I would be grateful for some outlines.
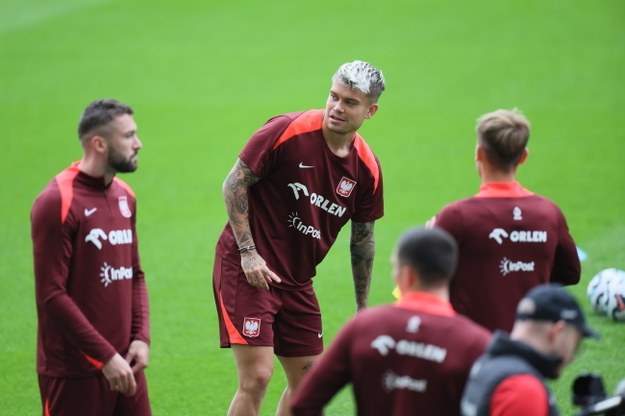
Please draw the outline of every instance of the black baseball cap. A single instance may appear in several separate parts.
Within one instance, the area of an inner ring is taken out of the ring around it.
[[[559,284],[542,284],[531,289],[519,303],[517,309],[516,320],[530,320],[556,322],[562,320],[578,328],[584,337],[601,338],[598,333],[586,325],[584,314],[576,300]]]

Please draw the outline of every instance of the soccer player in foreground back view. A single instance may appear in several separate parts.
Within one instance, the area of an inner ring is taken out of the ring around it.
[[[229,220],[217,244],[213,278],[214,293],[220,325],[221,347],[232,347],[237,369],[238,387],[227,414],[250,416],[257,414],[273,372],[275,353],[285,371],[288,384],[276,414],[287,415],[290,393],[323,349],[320,309],[312,285],[316,267],[326,255],[342,227],[351,219],[351,260],[357,308],[366,308],[374,254],[374,221],[383,215],[382,176],[377,158],[357,131],[364,121],[374,115],[378,109],[378,100],[385,87],[382,72],[364,61],[354,61],[341,66],[334,75],[325,109],[283,114],[272,118],[250,138],[225,181],[223,189]]]
[[[130,187],[115,176],[118,172],[134,172],[137,168],[137,156],[142,144],[138,137],[132,109],[116,100],[97,100],[90,104],[81,115],[78,132],[84,156],[56,176],[36,199],[31,214],[38,329],[37,368],[44,415],[60,416],[89,415],[109,416],[118,415],[147,416],[151,414],[144,369],[148,363],[150,334],[147,290],[139,259],[136,231],[136,198]]]
[[[527,144],[529,139],[530,127],[526,118],[518,111],[498,110],[479,117],[477,128],[477,143],[475,154],[478,172],[481,178],[481,187],[475,196],[450,204],[441,211],[432,222],[451,233],[459,244],[459,264],[450,288],[451,300],[455,310],[491,330],[511,331],[514,322],[516,305],[531,288],[541,283],[556,282],[566,285],[579,283],[581,268],[575,244],[569,232],[565,217],[555,203],[524,188],[516,179],[517,168],[525,161],[528,155]]]
[[[448,285],[457,263],[458,248],[455,239],[442,229],[412,228],[402,235],[392,256],[393,276],[402,296],[396,304],[371,308],[358,314],[344,326],[328,349],[313,366],[293,395],[292,404],[294,416],[321,416],[323,408],[339,390],[348,383],[352,383],[358,416],[392,415],[397,416],[422,414],[452,416],[460,414],[460,399],[473,361],[484,352],[490,336],[489,331],[455,312],[449,302]]]

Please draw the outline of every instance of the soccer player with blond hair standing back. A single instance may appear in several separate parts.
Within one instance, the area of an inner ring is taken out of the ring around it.
[[[38,321],[37,366],[44,415],[60,416],[85,415],[111,416],[116,415],[149,416],[151,412],[144,370],[148,363],[150,335],[147,290],[139,259],[136,225],[136,197],[126,183],[115,177],[117,173],[133,172],[137,169],[138,153],[142,146],[131,107],[114,100],[96,100],[86,108],[80,119],[78,133],[83,150],[83,157],[55,176],[37,198],[31,212],[36,298]]]
[[[458,268],[451,284],[451,301],[455,310],[491,330],[511,331],[514,322],[516,305],[531,288],[541,283],[556,282],[566,285],[577,284],[580,278],[581,268],[576,248],[563,213],[555,203],[524,188],[516,179],[517,168],[527,159],[530,124],[518,110],[498,110],[484,115],[478,119],[475,157],[481,182],[479,192],[472,197],[449,204],[431,222],[449,232],[458,240],[460,254]]]
[[[357,308],[366,308],[374,254],[374,221],[383,216],[382,175],[377,158],[357,131],[364,121],[372,117],[378,110],[378,99],[385,87],[382,72],[363,60],[343,64],[334,75],[325,108],[275,116],[252,135],[225,181],[223,189],[229,220],[217,244],[213,278],[214,293],[220,325],[221,347],[232,347],[237,369],[238,387],[227,414],[250,416],[257,415],[273,371],[275,353],[285,371],[288,383],[277,412],[280,416],[289,414],[288,406],[290,393],[323,349],[321,314],[312,284],[316,267],[326,255],[342,227],[351,220],[351,260]]]

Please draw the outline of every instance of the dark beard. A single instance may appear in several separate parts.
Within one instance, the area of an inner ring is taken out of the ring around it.
[[[118,172],[123,173],[127,173],[136,171],[137,167],[138,167],[136,163],[134,163],[129,159],[125,160],[117,153],[111,153],[109,156],[108,164],[112,167]]]

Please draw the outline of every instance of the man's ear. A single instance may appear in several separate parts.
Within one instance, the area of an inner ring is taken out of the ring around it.
[[[105,153],[108,149],[108,142],[104,137],[99,135],[94,135],[90,140],[90,145],[92,149],[93,150],[98,153]]]
[[[523,152],[519,161],[519,165],[525,162],[529,154],[529,149],[527,148],[525,148]]]
[[[485,152],[483,147],[478,143],[476,144],[475,153],[475,161],[480,162],[484,161],[485,159]]]
[[[372,117],[377,112],[378,108],[378,105],[379,104],[375,103],[370,106],[367,115],[364,117],[368,119]]]

